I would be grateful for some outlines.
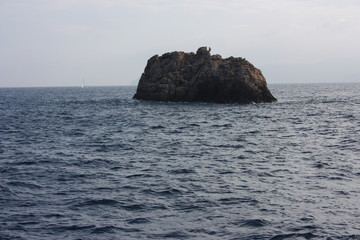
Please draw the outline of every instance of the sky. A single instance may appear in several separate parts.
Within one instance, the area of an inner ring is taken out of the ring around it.
[[[262,71],[269,84],[282,83],[355,82],[360,82],[360,0],[190,0],[0,0],[0,87],[74,86],[81,86],[83,79],[88,86],[107,86],[136,85],[150,57],[173,51],[195,52],[200,46],[210,46],[213,54],[219,54],[225,57],[244,57]]]

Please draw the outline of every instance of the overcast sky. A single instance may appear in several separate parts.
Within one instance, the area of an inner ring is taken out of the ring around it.
[[[152,55],[173,51],[195,52],[199,46],[210,46],[213,54],[219,54],[225,57],[244,57],[263,71],[268,83],[335,82],[360,82],[360,0],[159,0],[0,0],[0,87],[55,86],[80,86],[84,77],[86,85],[100,86],[136,84],[144,69],[147,61]]]

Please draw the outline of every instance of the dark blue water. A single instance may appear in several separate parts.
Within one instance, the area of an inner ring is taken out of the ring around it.
[[[136,87],[35,88],[0,89],[0,239],[274,239],[360,239],[360,84],[309,84],[305,85],[270,85],[270,89],[280,102],[269,104],[246,105],[191,103],[166,103],[144,102],[132,99]]]

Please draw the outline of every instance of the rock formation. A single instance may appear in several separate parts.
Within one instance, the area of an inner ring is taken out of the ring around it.
[[[256,68],[244,58],[237,58],[231,57],[223,59],[220,55],[211,55],[207,47],[200,47],[196,53],[174,52],[166,53],[161,56],[155,55],[148,60],[145,70],[140,79],[134,98],[138,99],[158,101],[183,102],[204,102],[227,103],[251,103],[274,102],[276,100],[270,92],[265,79],[260,70]]]

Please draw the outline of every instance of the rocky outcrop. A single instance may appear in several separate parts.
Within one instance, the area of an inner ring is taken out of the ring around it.
[[[134,98],[144,100],[181,102],[204,102],[227,103],[251,103],[274,102],[276,100],[270,92],[265,79],[260,70],[256,68],[244,58],[237,58],[231,57],[223,59],[220,55],[211,55],[210,50],[205,47],[200,47],[196,53],[174,52],[166,53],[161,56],[156,55],[148,60],[145,70],[140,79]]]

